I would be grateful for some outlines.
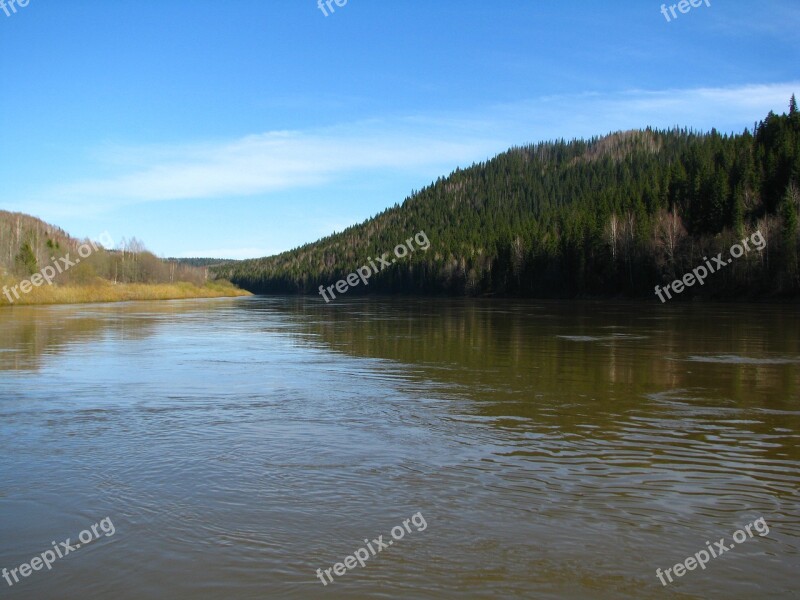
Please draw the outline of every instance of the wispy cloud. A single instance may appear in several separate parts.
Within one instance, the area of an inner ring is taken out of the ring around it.
[[[127,163],[130,170],[114,177],[79,181],[53,187],[45,192],[53,198],[88,203],[102,198],[106,203],[123,204],[170,200],[242,197],[294,188],[324,185],[335,177],[356,171],[390,168],[405,169],[432,164],[457,164],[482,151],[478,140],[450,140],[440,137],[435,138],[414,132],[397,132],[379,123],[371,123],[371,131],[356,134],[345,127],[315,132],[283,131],[263,133],[216,144],[208,143],[152,148],[108,148],[105,160],[124,171]],[[364,130],[365,124],[352,124],[351,128]]]
[[[360,177],[383,169],[410,170],[464,166],[486,158],[511,146],[548,139],[579,137],[644,126],[669,127],[676,125],[737,132],[771,110],[784,111],[790,95],[800,90],[800,82],[775,84],[659,91],[635,90],[609,94],[594,93],[544,97],[464,113],[428,114],[360,122],[311,131],[274,131],[228,140],[174,145],[118,146],[95,149],[97,177],[42,188],[27,204],[44,204],[49,215],[65,210],[95,214],[122,206],[142,203],[197,199],[226,199],[269,194],[283,190],[325,185],[333,181]],[[236,250],[225,249],[223,254],[229,256]]]
[[[501,121],[536,127],[536,131],[541,134],[536,140],[558,138],[586,137],[621,130],[646,127],[669,128],[676,126],[707,130],[713,127],[721,131],[739,132],[761,119],[771,110],[786,112],[791,93],[800,93],[800,81],[765,85],[757,84],[734,87],[651,90],[629,90],[610,94],[592,93],[543,97],[532,101],[505,105],[497,110]]]

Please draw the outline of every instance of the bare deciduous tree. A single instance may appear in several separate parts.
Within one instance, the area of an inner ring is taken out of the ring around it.
[[[657,216],[656,235],[658,248],[663,251],[671,271],[670,275],[675,277],[675,263],[677,251],[682,240],[686,237],[687,233],[685,228],[676,208],[671,212],[660,210]]]
[[[620,234],[620,223],[616,214],[611,214],[606,230],[608,240],[612,250],[612,257],[614,262],[616,263],[617,253],[617,246]]]

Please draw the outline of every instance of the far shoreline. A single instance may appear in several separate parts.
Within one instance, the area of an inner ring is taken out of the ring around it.
[[[250,292],[251,296],[265,298],[281,298],[318,299],[327,307],[350,300],[381,299],[457,300],[461,299],[490,302],[495,301],[574,302],[595,302],[599,303],[610,302],[660,306],[681,305],[686,306],[712,304],[765,304],[790,305],[800,303],[800,296],[792,294],[750,295],[698,295],[682,297],[678,296],[663,303],[655,296],[604,295],[542,296],[487,294],[468,295],[440,293],[399,292],[387,292],[381,291],[368,293],[355,293],[340,297],[326,304],[318,294],[283,292]]]
[[[11,303],[5,295],[0,295],[0,307],[89,304],[141,301],[229,298],[252,296],[253,294],[226,281],[213,281],[200,286],[185,282],[166,284],[115,284],[108,282],[90,285],[51,286],[36,288],[27,294],[22,294]]]

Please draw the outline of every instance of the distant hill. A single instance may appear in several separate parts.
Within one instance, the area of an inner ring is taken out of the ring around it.
[[[736,135],[692,132],[684,129],[627,131],[589,140],[557,141],[514,148],[486,162],[459,169],[371,219],[333,235],[276,256],[213,267],[214,272],[255,293],[317,293],[319,285],[328,286],[422,230],[432,243],[428,252],[415,251],[348,293],[387,292],[554,297],[633,295],[652,297],[654,286],[674,280],[756,231],[764,235],[766,249],[748,253],[692,293],[731,297],[799,293],[797,260],[800,193],[800,114],[793,96],[788,115],[770,114],[751,131]]]
[[[186,265],[197,267],[206,267],[226,265],[238,262],[233,259],[203,258],[167,258],[166,261]]]

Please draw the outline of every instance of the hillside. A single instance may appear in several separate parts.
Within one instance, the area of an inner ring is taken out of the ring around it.
[[[0,211],[0,304],[25,304],[185,298],[241,295],[242,292],[209,272],[203,267],[160,259],[146,250],[143,244],[134,238],[116,244],[107,233],[100,234],[97,240],[77,240],[63,230],[30,215]]]
[[[351,293],[388,292],[555,297],[610,295],[652,296],[655,285],[671,281],[747,236],[760,232],[767,246],[760,252],[750,252],[713,278],[713,284],[691,291],[724,298],[798,294],[798,206],[800,202],[800,116],[793,96],[788,115],[770,114],[752,130],[735,135],[693,132],[683,129],[629,131],[589,140],[557,141],[514,148],[484,163],[457,170],[373,218],[331,236],[280,255],[213,267],[214,272],[255,293],[317,293],[319,285],[328,286],[422,230],[431,241],[428,252],[416,251],[371,278],[368,286],[355,287]]]

